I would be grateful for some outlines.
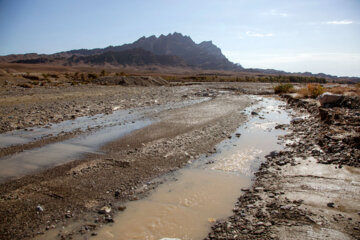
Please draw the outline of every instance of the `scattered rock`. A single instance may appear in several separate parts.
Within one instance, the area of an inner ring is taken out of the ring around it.
[[[105,206],[101,208],[98,212],[100,214],[107,214],[111,212],[111,207]]]
[[[114,195],[117,199],[119,197],[121,192],[119,191],[121,190],[115,190]]]
[[[317,98],[321,105],[322,106],[327,106],[337,102],[338,101],[342,98],[342,95],[329,93],[330,92],[325,92]]]
[[[44,210],[44,209],[41,205],[37,205],[36,210],[38,212],[43,212]]]
[[[109,223],[113,223],[114,221],[111,215],[107,214],[106,213],[104,220],[105,218],[105,221]]]
[[[331,208],[334,208],[335,206],[336,205],[332,202],[328,202],[330,203],[327,203],[327,206]]]
[[[122,205],[118,206],[118,208],[119,211],[123,211],[127,208],[126,207],[125,205]]]
[[[66,219],[67,218],[71,218],[72,216],[71,212],[69,209],[65,214]]]
[[[295,118],[294,117],[291,121],[291,124],[298,124],[304,122],[304,119],[299,117]]]

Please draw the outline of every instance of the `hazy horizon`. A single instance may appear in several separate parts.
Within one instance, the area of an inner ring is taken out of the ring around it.
[[[323,73],[341,76],[353,76],[360,77],[360,9],[360,1],[352,0],[325,0],[292,2],[279,0],[270,2],[265,0],[247,1],[184,1],[178,2],[162,0],[147,2],[138,0],[130,2],[120,1],[110,1],[102,2],[95,0],[88,1],[80,0],[73,1],[15,0],[0,0],[0,55],[32,53],[43,53],[48,54],[75,49],[85,48],[89,49],[120,45],[133,42],[143,36],[159,35],[177,32],[189,36],[197,43],[210,40],[221,49],[223,53],[229,60],[246,68],[276,69],[291,72],[302,72]]]

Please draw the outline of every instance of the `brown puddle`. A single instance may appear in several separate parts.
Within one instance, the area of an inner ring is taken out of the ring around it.
[[[194,239],[200,239],[204,237],[215,219],[223,218],[231,214],[231,209],[240,193],[241,187],[249,186],[251,179],[248,177],[216,171],[197,169],[185,169],[180,171],[178,180],[167,182],[157,188],[157,190],[149,197],[143,200],[129,203],[125,212],[116,216],[115,223],[111,226],[105,226],[94,239],[143,240],[156,240],[167,237],[170,238],[179,238],[183,240]]]

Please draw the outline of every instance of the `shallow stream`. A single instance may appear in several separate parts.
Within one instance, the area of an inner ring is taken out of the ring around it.
[[[146,198],[128,203],[125,211],[114,217],[115,223],[102,228],[94,239],[141,240],[178,239],[184,240],[197,239],[203,239],[210,230],[211,225],[218,219],[225,218],[232,214],[232,209],[237,199],[241,194],[241,188],[250,186],[253,175],[263,160],[265,155],[274,150],[279,150],[283,148],[277,141],[277,136],[285,134],[285,130],[275,129],[276,124],[289,124],[290,120],[289,112],[280,108],[283,102],[270,98],[255,97],[259,102],[246,109],[245,113],[249,115],[249,121],[238,128],[231,138],[223,141],[217,146],[216,153],[209,156],[203,156],[191,163],[186,167],[172,174],[171,180],[167,180]]]

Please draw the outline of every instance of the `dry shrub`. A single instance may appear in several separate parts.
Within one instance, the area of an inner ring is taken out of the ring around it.
[[[38,76],[34,75],[27,74],[23,74],[22,77],[23,77],[30,80],[40,80],[40,78]]]
[[[304,98],[315,98],[324,93],[324,88],[319,84],[308,84],[306,88],[302,88],[297,91],[298,96]]]
[[[25,88],[32,88],[33,86],[31,84],[27,83],[21,83],[23,84],[18,84],[17,86]]]
[[[355,87],[339,86],[334,87],[330,88],[326,88],[325,91],[328,92],[335,94],[350,95],[356,96],[356,95],[360,96],[360,86],[356,86],[355,84]]]
[[[55,73],[51,73],[47,76],[54,78],[57,78],[55,79],[59,78],[59,75]]]
[[[326,92],[328,92],[336,94],[342,94],[349,91],[349,88],[340,86],[336,86],[338,87],[326,88]]]
[[[307,98],[308,96],[308,90],[305,86],[304,88],[298,89],[297,92],[296,91],[298,97],[303,98]]]
[[[319,84],[308,84],[307,86],[309,94],[309,97],[314,98],[315,98],[324,93],[324,88]]]
[[[286,83],[288,84],[281,84],[274,87],[274,92],[277,94],[281,94],[286,93],[293,92],[293,88],[294,89],[292,84]]]

